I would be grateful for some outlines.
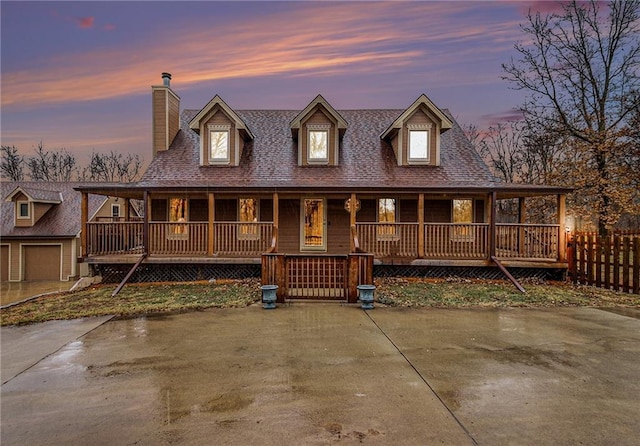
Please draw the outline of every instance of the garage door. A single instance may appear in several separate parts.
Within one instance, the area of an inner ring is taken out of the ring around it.
[[[38,245],[36,246],[24,246],[24,281],[60,280],[61,272],[61,246]]]
[[[9,245],[4,245],[0,247],[0,281],[7,281],[9,278]]]

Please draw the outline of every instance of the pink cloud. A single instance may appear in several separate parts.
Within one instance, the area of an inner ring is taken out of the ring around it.
[[[514,109],[510,109],[502,112],[495,113],[482,115],[481,118],[484,121],[489,125],[497,125],[497,124],[522,120],[523,118],[523,114],[520,110]]]
[[[103,26],[103,30],[107,31],[111,31],[115,29],[116,27],[115,25],[108,23],[110,24],[106,24]]]
[[[75,21],[78,26],[78,27],[86,29],[88,28],[92,28],[94,25],[95,18],[91,16],[89,17],[84,17],[76,18]]]
[[[564,5],[569,2],[561,1],[535,0],[530,2],[525,2],[519,3],[521,11],[526,14],[530,11],[534,14],[538,12],[543,15],[550,14],[561,14],[563,11]]]

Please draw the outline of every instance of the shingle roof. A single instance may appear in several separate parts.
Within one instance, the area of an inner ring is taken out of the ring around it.
[[[158,153],[137,185],[142,188],[167,187],[185,187],[293,189],[382,189],[431,188],[459,186],[490,187],[497,185],[487,167],[448,111],[442,110],[453,122],[453,127],[441,135],[441,166],[398,166],[392,148],[379,137],[403,111],[399,110],[337,110],[349,124],[342,141],[338,166],[298,166],[297,148],[291,134],[290,123],[300,111],[292,110],[235,110],[256,136],[245,148],[238,167],[199,166],[199,136],[187,125],[199,111],[185,109],[181,115],[181,128],[168,151]]]
[[[36,182],[6,182],[2,181],[1,186],[2,199],[0,210],[0,236],[5,237],[76,237],[81,229],[81,194],[72,188],[88,184],[86,183]],[[15,206],[13,202],[7,202],[3,200],[18,187],[31,193],[38,193],[40,198],[57,196],[57,200],[63,199],[59,204],[54,204],[38,221],[33,227],[15,227]],[[107,199],[103,196],[89,194],[89,216],[93,215]]]
[[[27,195],[31,200],[41,202],[58,203],[62,200],[62,196],[58,190],[45,190],[38,188],[22,185],[18,185],[11,194],[12,195],[20,191]],[[4,198],[8,200],[8,197]]]

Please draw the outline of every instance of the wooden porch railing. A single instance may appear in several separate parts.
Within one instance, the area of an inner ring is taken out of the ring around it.
[[[447,259],[451,258],[458,259],[482,259],[487,257],[488,253],[488,237],[489,225],[484,223],[470,224],[451,224],[425,223],[425,257]]]
[[[137,254],[143,253],[144,249],[142,241],[143,223],[139,222],[103,222],[95,223],[91,222],[87,224],[87,250],[89,255]]]
[[[149,253],[161,255],[206,255],[207,251],[207,222],[195,222],[151,222],[149,225]]]
[[[207,222],[149,222],[149,254],[185,256],[206,256],[209,234]],[[273,223],[267,222],[247,223],[233,222],[216,222],[214,226],[214,255],[234,257],[258,257],[269,248],[272,238]],[[144,251],[143,242],[143,222],[92,222],[87,224],[87,256],[131,254],[140,254]]]
[[[418,223],[356,223],[356,234],[360,244],[359,248],[363,251],[371,253],[378,257],[418,257]]]
[[[216,255],[225,256],[242,256],[257,257],[268,250],[272,241],[272,232],[273,224],[270,222],[253,222],[249,223],[227,222],[218,222],[214,224],[214,251]]]
[[[559,249],[559,245],[560,225],[526,224],[496,224],[496,257],[501,258],[514,258],[554,260],[558,259]]]

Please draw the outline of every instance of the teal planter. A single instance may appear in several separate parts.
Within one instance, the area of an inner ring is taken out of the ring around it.
[[[358,285],[357,288],[359,291],[359,299],[361,303],[361,308],[366,310],[374,308],[374,292],[376,287],[373,285]]]
[[[262,291],[262,299],[263,309],[276,309],[276,303],[277,297],[276,292],[279,286],[275,285],[264,285],[261,287]]]

